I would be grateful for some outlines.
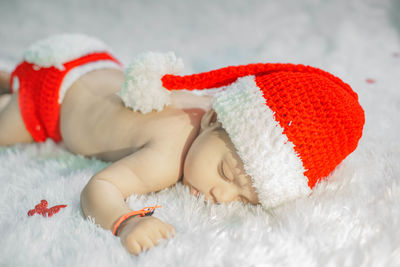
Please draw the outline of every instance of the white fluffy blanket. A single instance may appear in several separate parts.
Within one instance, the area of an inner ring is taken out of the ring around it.
[[[334,73],[350,84],[358,93],[366,114],[364,133],[357,150],[343,162],[327,180],[319,184],[309,198],[296,201],[274,210],[265,211],[258,207],[247,206],[237,203],[210,206],[191,196],[186,188],[180,184],[158,193],[145,196],[131,196],[127,201],[133,209],[156,204],[164,206],[156,211],[154,215],[176,226],[177,236],[136,257],[128,254],[121,245],[119,239],[82,217],[79,198],[81,190],[95,172],[105,167],[106,163],[72,154],[50,140],[43,144],[18,145],[10,148],[0,148],[0,266],[288,266],[400,266],[400,147],[398,138],[400,127],[400,96],[398,82],[400,71],[400,6],[398,1],[379,0],[295,1],[166,1],[153,2],[143,1],[22,1],[10,0],[0,3],[0,34],[1,38],[0,65],[8,69],[19,60],[24,48],[33,41],[53,33],[78,31],[100,37],[113,48],[125,64],[137,53],[145,50],[174,51],[184,59],[186,73],[203,71],[228,65],[255,62],[286,62],[310,64]],[[46,199],[50,206],[65,204],[69,205],[50,218],[39,216],[28,217],[26,213],[42,200]]]

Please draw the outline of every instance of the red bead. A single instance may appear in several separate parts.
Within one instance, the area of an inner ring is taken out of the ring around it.
[[[28,216],[32,216],[33,215],[36,213],[36,210],[34,209],[28,211]]]
[[[374,79],[369,78],[365,80],[367,81],[365,82],[372,84],[376,82]]]

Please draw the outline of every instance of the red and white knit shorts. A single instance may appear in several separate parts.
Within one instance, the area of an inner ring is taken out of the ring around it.
[[[26,128],[36,142],[44,142],[48,137],[59,143],[62,139],[59,126],[60,118],[60,107],[67,90],[78,78],[92,70],[104,68],[116,68],[121,69],[121,63],[111,55],[108,51],[100,52],[86,53],[87,50],[80,53],[81,56],[71,59],[71,56],[67,57],[69,60],[62,63],[62,67],[53,66],[42,66],[25,60],[18,65],[12,73],[10,81],[12,92],[19,91],[19,104],[22,117]]]

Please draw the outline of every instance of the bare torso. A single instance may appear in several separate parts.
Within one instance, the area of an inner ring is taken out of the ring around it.
[[[145,114],[126,108],[119,96],[115,94],[120,88],[124,80],[124,73],[118,70],[108,69],[104,69],[91,72],[83,76],[69,88],[62,104],[60,121],[61,133],[65,146],[73,153],[89,156],[93,156],[106,161],[115,161],[133,153],[150,142],[164,141],[166,145],[173,145],[174,154],[179,152],[182,166],[185,155],[191,144],[198,134],[201,119],[205,112],[211,108],[209,97],[199,96],[185,92],[173,92],[171,96],[172,104],[166,107],[160,112],[155,111]]]

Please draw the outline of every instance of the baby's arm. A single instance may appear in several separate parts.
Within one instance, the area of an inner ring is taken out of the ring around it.
[[[95,222],[105,229],[112,230],[114,223],[123,215],[132,211],[125,202],[125,199],[132,194],[144,194],[161,190],[177,182],[179,175],[179,167],[176,166],[176,162],[172,163],[168,157],[168,152],[164,148],[165,153],[160,149],[155,146],[148,146],[114,163],[93,176],[83,190],[81,194],[81,207],[85,217],[90,216],[95,218]],[[130,253],[137,254],[146,249],[150,248],[163,238],[174,234],[174,228],[170,225],[165,223],[153,216],[141,217],[135,216],[124,223],[118,234],[121,238],[122,243]]]

